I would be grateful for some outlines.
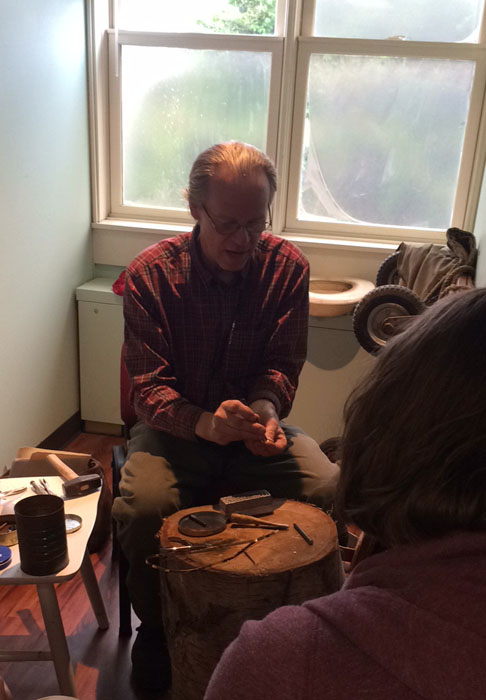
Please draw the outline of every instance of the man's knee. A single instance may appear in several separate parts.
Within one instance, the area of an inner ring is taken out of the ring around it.
[[[339,467],[333,463],[329,463],[326,467],[325,475],[308,480],[306,491],[305,495],[308,501],[327,511],[333,508],[339,477]]]
[[[130,438],[128,442],[128,459],[136,452],[148,453],[155,456],[165,456],[165,440],[167,436],[162,432],[154,430],[141,421],[139,421],[130,429]]]
[[[289,451],[298,466],[302,480],[302,494],[305,499],[325,509],[329,508],[333,504],[339,478],[340,470],[338,465],[330,460],[320,449],[316,441],[298,428],[288,426]]]
[[[315,440],[298,428],[290,426],[286,431],[289,442],[289,452],[294,460],[297,462],[301,471],[310,476],[314,475],[318,478],[331,483],[335,483],[339,475],[339,466],[333,462],[323,453]]]
[[[112,512],[121,529],[129,527],[134,528],[142,535],[144,528],[144,523],[149,523],[151,528],[155,522],[160,522],[162,518],[176,511],[180,506],[180,499],[176,480],[170,466],[163,457],[155,457],[147,453],[137,452],[129,457],[122,470],[122,476],[120,482],[120,496],[114,500]]]

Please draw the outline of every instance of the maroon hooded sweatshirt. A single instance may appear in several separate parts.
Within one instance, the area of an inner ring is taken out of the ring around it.
[[[238,638],[228,647],[210,681],[205,700],[389,700],[486,700],[486,533],[460,533],[414,545],[393,548],[362,561],[348,579],[343,589],[337,593],[296,606],[282,607],[259,622],[245,622]]]

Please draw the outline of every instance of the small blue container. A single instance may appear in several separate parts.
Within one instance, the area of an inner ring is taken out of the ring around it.
[[[2,545],[1,547],[0,545],[0,570],[8,566],[12,558],[11,548]]]

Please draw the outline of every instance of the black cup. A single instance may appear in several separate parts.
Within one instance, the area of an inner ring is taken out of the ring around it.
[[[65,521],[64,502],[60,497],[53,495],[36,495],[19,500],[14,507],[19,547],[20,561],[20,567],[25,573],[36,576],[53,574],[64,568],[69,562]]]

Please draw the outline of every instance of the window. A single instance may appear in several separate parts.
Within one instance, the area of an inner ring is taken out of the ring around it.
[[[301,235],[382,240],[441,240],[448,226],[472,228],[484,162],[484,146],[479,136],[486,81],[484,0],[332,0],[118,0],[114,0],[108,29],[109,62],[98,61],[98,77],[109,76],[109,124],[99,138],[94,158],[101,159],[109,140],[109,154],[97,177],[98,216],[179,224],[191,222],[183,194],[191,164],[200,151],[217,142],[233,139],[246,141],[266,151],[276,161],[280,183],[274,207],[274,232]]]

